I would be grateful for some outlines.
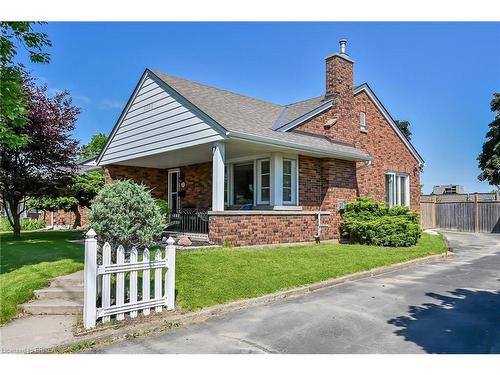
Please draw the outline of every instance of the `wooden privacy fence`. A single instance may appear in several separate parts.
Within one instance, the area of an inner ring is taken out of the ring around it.
[[[164,258],[161,249],[157,249],[152,260],[148,249],[142,250],[142,259],[139,260],[138,250],[134,248],[130,250],[129,261],[125,259],[125,247],[119,246],[116,250],[116,263],[112,263],[112,249],[109,243],[105,243],[102,248],[102,264],[98,264],[97,257],[98,247],[95,230],[91,229],[86,233],[85,248],[84,283],[84,310],[83,317],[85,329],[94,328],[99,318],[104,322],[110,321],[112,315],[118,320],[124,320],[127,313],[131,318],[137,317],[140,311],[144,315],[149,315],[152,308],[157,312],[161,312],[164,305],[169,310],[175,309],[175,250],[174,241],[170,236],[168,239]],[[142,283],[138,282],[138,277],[142,277]],[[153,280],[153,288],[150,287]]]
[[[473,201],[463,201],[459,202],[449,201],[444,201],[421,202],[421,213],[420,217],[421,223],[423,229],[436,228],[461,231],[464,232],[477,232],[500,233],[500,201],[478,201],[477,198]]]

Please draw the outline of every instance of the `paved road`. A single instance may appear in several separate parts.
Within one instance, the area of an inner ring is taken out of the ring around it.
[[[95,351],[101,353],[500,353],[500,235],[446,233],[455,253],[449,261],[419,266],[405,271],[399,271],[373,278],[344,284],[327,290],[319,291],[298,299],[280,302],[236,312],[195,325],[181,328],[160,335],[121,342]]]

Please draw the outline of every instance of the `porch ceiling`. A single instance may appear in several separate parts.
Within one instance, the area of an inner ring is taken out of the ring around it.
[[[113,164],[132,166],[154,168],[170,168],[212,161],[211,147],[211,143],[204,144],[175,150],[118,162]],[[226,160],[241,158],[277,151],[286,151],[282,148],[259,144],[251,142],[237,141],[226,141],[226,145],[225,154]]]
[[[121,165],[133,166],[151,168],[170,168],[212,161],[211,144],[208,143],[194,146],[155,154],[114,163],[114,164]]]

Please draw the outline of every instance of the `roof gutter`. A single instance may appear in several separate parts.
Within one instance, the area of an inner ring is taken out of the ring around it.
[[[228,131],[226,134],[229,139],[240,140],[283,147],[291,149],[325,156],[334,157],[346,160],[359,161],[370,161],[373,159],[368,155],[363,155],[354,152],[336,151],[331,151],[316,147],[307,146],[284,140],[271,139],[267,137],[238,131]]]

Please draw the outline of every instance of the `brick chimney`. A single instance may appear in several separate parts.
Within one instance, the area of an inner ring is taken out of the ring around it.
[[[341,39],[339,42],[340,48],[340,52],[329,55],[325,58],[326,64],[326,89],[325,98],[333,98],[335,111],[338,122],[336,128],[344,128],[352,126],[354,120],[354,97],[353,90],[354,74],[353,70],[354,66],[354,62],[346,52],[347,40]]]
[[[339,40],[340,48],[340,52],[329,55],[325,58],[326,62],[326,92],[325,96],[329,97],[333,95],[342,96],[346,93],[350,93],[352,97],[353,81],[353,69],[354,61],[347,55],[346,50],[347,40],[343,39]]]

